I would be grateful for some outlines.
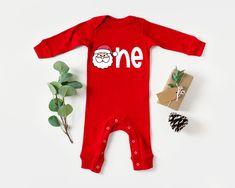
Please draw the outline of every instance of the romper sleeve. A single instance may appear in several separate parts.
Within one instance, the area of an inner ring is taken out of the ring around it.
[[[89,46],[91,40],[95,25],[102,21],[102,18],[98,19],[92,18],[92,19],[85,21],[74,26],[60,33],[50,37],[42,40],[39,44],[34,47],[34,49],[36,53],[39,58],[46,58],[53,57],[71,50],[77,47],[82,45]]]
[[[156,45],[162,47],[162,48],[174,51],[184,53],[188,55],[199,56],[201,56],[205,46],[205,42],[201,41],[194,36],[184,33],[181,32],[167,27],[156,24],[143,19],[142,22],[143,35],[147,38],[147,42],[150,47]]]

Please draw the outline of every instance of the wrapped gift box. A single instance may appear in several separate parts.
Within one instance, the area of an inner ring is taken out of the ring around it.
[[[158,103],[173,109],[175,110],[179,110],[181,104],[184,98],[184,97],[188,90],[190,86],[193,79],[193,76],[190,75],[186,73],[184,73],[180,83],[179,86],[180,87],[174,87],[170,88],[168,84],[174,83],[173,78],[172,80],[172,75],[176,69],[174,69],[169,77],[163,90],[163,91],[157,94],[158,99]],[[178,95],[178,99],[176,95],[180,93],[178,92],[183,92],[183,94],[182,95]]]

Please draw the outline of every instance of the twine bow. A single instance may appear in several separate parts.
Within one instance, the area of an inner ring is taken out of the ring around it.
[[[176,98],[175,102],[176,100],[177,102],[180,97],[185,95],[185,91],[182,86],[178,86],[177,89]]]
[[[166,106],[170,106],[171,102],[174,101],[178,101],[180,97],[184,96],[186,92],[183,88],[183,86],[177,86],[176,99],[174,100],[169,101],[168,105]]]

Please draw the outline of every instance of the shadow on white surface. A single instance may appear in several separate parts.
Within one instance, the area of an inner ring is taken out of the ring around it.
[[[194,103],[195,105],[200,97],[201,97],[202,89],[203,88],[206,81],[201,73],[200,75],[197,73],[192,73],[193,78],[194,77],[190,86],[184,98],[180,107],[180,111],[190,112],[194,107]],[[189,74],[191,74],[190,72]]]
[[[189,135],[198,135],[196,136],[200,135],[205,134],[205,129],[203,127],[202,123],[198,121],[193,118],[189,118],[189,123],[190,124],[186,125],[186,127],[181,131]]]

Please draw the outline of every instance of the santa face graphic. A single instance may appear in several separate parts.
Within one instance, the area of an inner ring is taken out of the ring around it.
[[[107,45],[103,45],[101,46],[95,50],[92,60],[93,60],[94,67],[95,65],[98,68],[104,69],[107,68],[111,66],[113,62],[113,56],[117,55],[116,54],[115,52],[113,53],[112,54],[111,48]]]

